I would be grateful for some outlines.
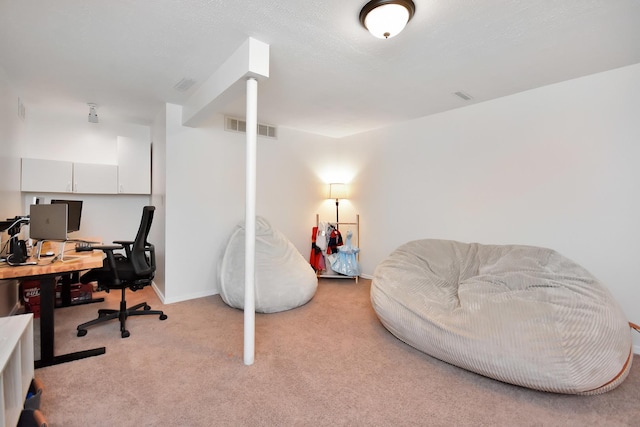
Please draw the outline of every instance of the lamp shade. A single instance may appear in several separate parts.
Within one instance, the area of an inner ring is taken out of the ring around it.
[[[364,6],[360,13],[360,20],[363,26],[373,35],[378,38],[384,39],[392,37],[396,35],[402,31],[415,12],[415,6],[412,0],[372,0]]]
[[[330,185],[329,198],[332,199],[347,199],[348,197],[348,189],[346,184],[342,183],[331,183]]]

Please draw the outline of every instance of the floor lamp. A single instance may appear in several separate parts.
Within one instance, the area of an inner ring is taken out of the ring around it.
[[[335,199],[336,207],[336,228],[338,228],[339,218],[339,199],[348,199],[348,189],[346,184],[342,183],[330,183],[329,199]]]

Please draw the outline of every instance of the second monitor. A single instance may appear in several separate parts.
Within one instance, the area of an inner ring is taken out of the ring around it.
[[[72,232],[80,230],[81,217],[83,201],[79,200],[68,200],[52,199],[50,204],[66,204],[68,207],[67,212],[68,216],[67,221],[67,232]]]

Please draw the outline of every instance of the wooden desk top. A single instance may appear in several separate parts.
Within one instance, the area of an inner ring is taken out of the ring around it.
[[[38,265],[10,266],[6,263],[0,263],[0,280],[39,276],[60,274],[100,267],[103,265],[103,259],[104,255],[102,251],[98,250],[83,252],[75,252],[74,246],[68,243],[65,245],[73,250],[66,249],[62,262],[56,257],[43,257],[39,260],[30,257],[26,262],[38,262]]]

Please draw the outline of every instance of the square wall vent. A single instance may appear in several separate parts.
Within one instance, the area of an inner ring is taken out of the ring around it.
[[[225,116],[225,130],[230,131],[237,132],[246,133],[246,121],[241,119],[227,116]],[[257,132],[258,136],[276,139],[277,137],[277,129],[275,126],[259,123],[257,125]]]

